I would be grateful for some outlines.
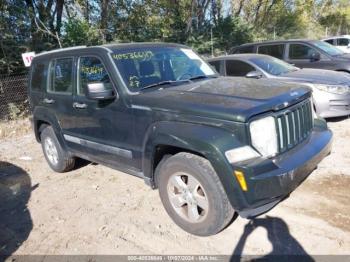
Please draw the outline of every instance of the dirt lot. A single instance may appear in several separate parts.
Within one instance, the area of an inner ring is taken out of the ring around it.
[[[252,221],[239,218],[228,228],[216,236],[203,238],[190,235],[178,228],[170,219],[163,208],[157,193],[146,186],[142,180],[102,166],[89,164],[65,174],[57,174],[50,170],[43,157],[40,145],[36,143],[31,131],[9,133],[0,139],[0,176],[6,183],[9,194],[0,197],[0,203],[4,208],[0,218],[0,253],[27,254],[230,254],[252,254],[256,255],[275,254],[350,254],[350,190],[350,119],[334,120],[328,124],[334,132],[334,142],[333,153],[321,163],[319,167],[290,197],[267,214]],[[24,130],[28,130],[28,123],[20,122]]]

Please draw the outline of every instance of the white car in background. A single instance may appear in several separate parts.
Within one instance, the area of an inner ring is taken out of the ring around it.
[[[344,52],[346,53],[350,53],[350,35],[343,35],[341,36],[336,36],[323,39],[323,41],[324,41],[335,46],[340,49]]]

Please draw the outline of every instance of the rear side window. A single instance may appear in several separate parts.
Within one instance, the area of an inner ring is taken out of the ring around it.
[[[239,47],[236,51],[235,53],[254,53],[254,46],[241,46],[243,47]]]
[[[290,44],[289,49],[289,58],[292,59],[309,59],[312,54],[316,52],[313,48],[303,44]]]
[[[231,60],[226,60],[226,75],[229,76],[244,76],[248,73],[255,70],[256,69],[247,63],[241,61]]]
[[[32,90],[35,91],[40,91],[45,90],[45,86],[47,81],[47,73],[48,69],[47,67],[47,63],[40,62],[38,63],[33,64],[32,71],[31,83],[30,85]]]
[[[210,61],[209,64],[213,67],[214,67],[217,72],[220,73],[220,67],[221,61],[217,60],[219,61]]]
[[[325,40],[325,42],[330,43],[328,44],[334,45],[334,40],[332,39],[328,39],[330,40]]]
[[[102,62],[99,58],[95,57],[81,57],[79,60],[79,72],[78,77],[79,75],[77,94],[80,95],[84,95],[88,83],[101,82],[105,83],[105,88],[110,89],[112,89],[112,85],[108,74]]]
[[[258,53],[263,54],[269,55],[280,59],[283,59],[283,57],[285,46],[284,44],[278,44],[274,45],[270,45],[260,46],[258,48]]]
[[[339,46],[348,46],[350,43],[350,39],[344,38],[340,38],[338,39],[337,40],[338,43],[336,44]]]
[[[72,94],[73,84],[73,58],[60,58],[62,59],[57,59],[52,61],[50,65],[50,83],[47,90],[49,93],[68,94]]]

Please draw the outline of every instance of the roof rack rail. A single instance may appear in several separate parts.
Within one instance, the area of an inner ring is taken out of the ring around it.
[[[44,54],[48,54],[62,51],[71,50],[83,48],[84,48],[88,47],[85,45],[81,45],[83,46],[78,46],[63,48],[56,49],[48,51],[43,51],[38,54],[34,55],[36,56],[39,56]]]

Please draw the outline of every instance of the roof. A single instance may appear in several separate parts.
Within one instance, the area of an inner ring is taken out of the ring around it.
[[[35,57],[57,53],[66,52],[77,50],[90,49],[97,49],[95,48],[107,49],[111,51],[133,48],[150,47],[171,47],[184,48],[188,48],[187,46],[179,44],[171,43],[149,42],[135,42],[133,43],[115,43],[96,46],[77,46],[71,47],[52,50],[48,51],[44,51],[36,55]]]
[[[241,53],[243,54],[238,54],[226,55],[220,56],[213,58],[207,59],[207,61],[213,61],[225,59],[234,58],[241,59],[245,60],[245,59],[249,60],[250,58],[263,57],[267,57],[271,58],[271,56],[266,55],[262,54],[250,53]]]
[[[111,50],[126,49],[132,48],[151,47],[171,47],[184,48],[188,48],[187,46],[180,44],[173,43],[153,42],[133,42],[131,43],[116,43],[104,45],[103,46]]]
[[[238,47],[253,45],[266,44],[276,44],[280,43],[295,42],[311,42],[316,40],[310,39],[289,39],[287,40],[273,40],[257,42],[243,44]]]
[[[322,40],[326,40],[340,38],[350,38],[350,35],[341,35],[337,36],[330,36],[322,39]]]

